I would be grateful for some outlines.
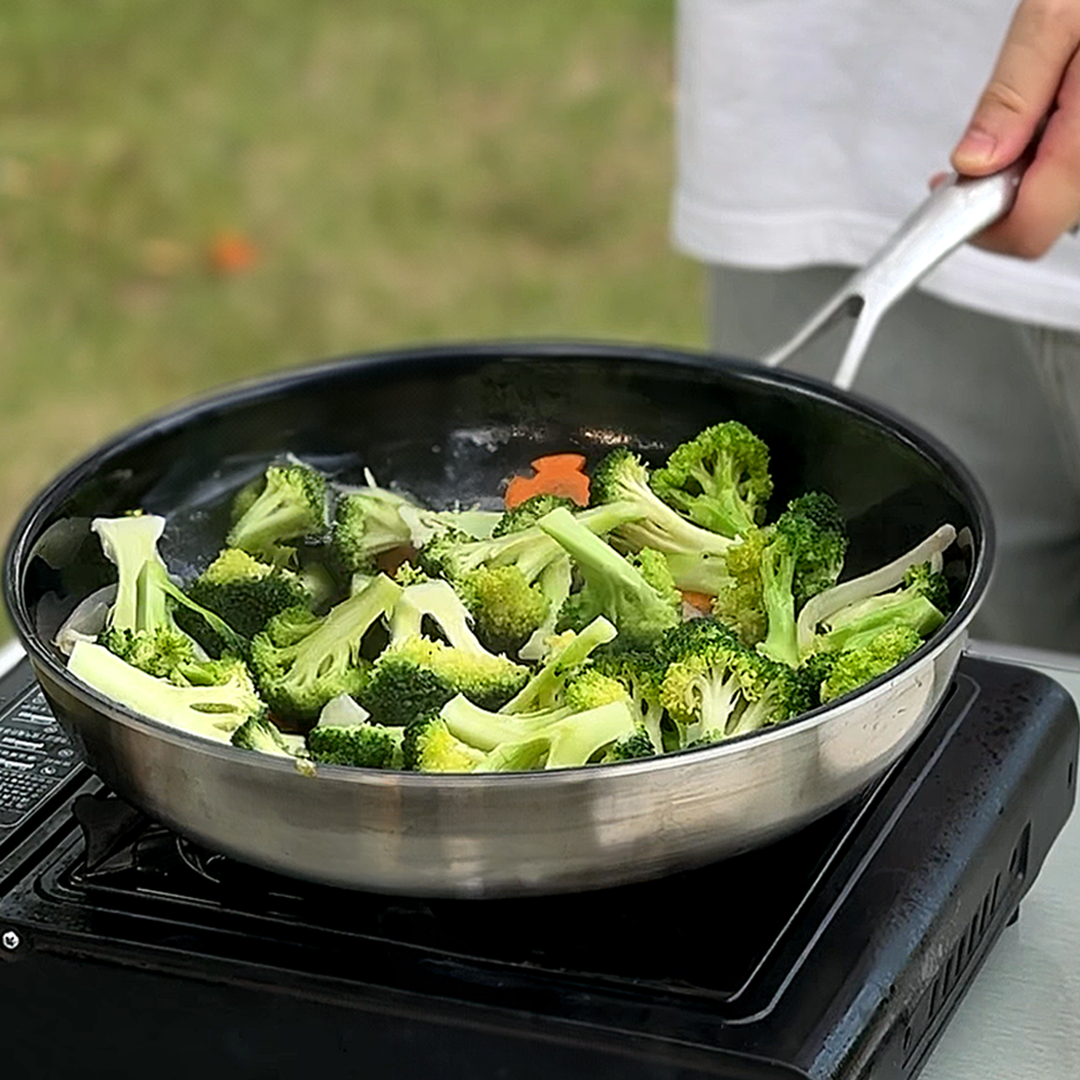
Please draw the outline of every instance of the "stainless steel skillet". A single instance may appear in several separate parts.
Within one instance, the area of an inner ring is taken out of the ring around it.
[[[12,536],[4,567],[5,594],[16,628],[51,704],[96,771],[115,791],[176,831],[236,858],[294,876],[348,887],[420,895],[476,897],[567,891],[623,884],[699,865],[786,835],[853,796],[911,745],[945,692],[991,570],[993,540],[988,509],[976,484],[949,452],[905,422],[836,388],[748,362],[668,349],[594,343],[532,342],[429,347],[363,356],[279,375],[177,409],[115,438],[63,473],[28,508]],[[711,422],[739,417],[772,445],[778,503],[801,491],[820,488],[836,496],[849,523],[851,574],[886,562],[947,521],[962,531],[946,568],[956,583],[956,609],[944,627],[898,670],[847,699],[777,727],[711,748],[618,765],[536,774],[433,776],[326,767],[314,779],[299,774],[286,762],[188,736],[117,706],[69,676],[50,642],[63,616],[109,574],[87,529],[89,519],[139,506],[170,518],[164,554],[174,570],[189,574],[207,561],[221,542],[229,493],[287,449],[355,482],[365,467],[435,505],[492,498],[505,478],[540,454],[577,448],[593,461],[614,445],[630,444],[652,460]]]

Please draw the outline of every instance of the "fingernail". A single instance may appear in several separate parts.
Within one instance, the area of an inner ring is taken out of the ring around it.
[[[965,133],[954,152],[954,158],[961,159],[966,163],[973,166],[985,164],[991,161],[997,145],[997,139],[984,130],[971,128]]]

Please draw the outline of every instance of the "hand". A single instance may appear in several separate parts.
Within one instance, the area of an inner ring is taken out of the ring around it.
[[[1045,118],[1045,128],[1018,191],[1015,206],[1007,216],[981,234],[975,243],[989,250],[1029,258],[1041,257],[1062,234],[1080,222],[1080,33],[1080,0],[1022,0],[1015,14],[990,81],[980,99],[965,134],[952,153],[951,162],[958,173],[977,176],[996,172],[1016,160],[1029,144]]]

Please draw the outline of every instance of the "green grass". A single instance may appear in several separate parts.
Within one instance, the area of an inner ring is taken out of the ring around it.
[[[695,345],[702,343],[700,270],[671,251],[667,234],[672,151],[671,0],[550,0],[528,5],[482,0],[230,0],[95,0],[7,0],[0,12],[0,528],[5,537],[23,504],[68,462],[111,433],[171,403],[239,378],[373,347],[440,340],[514,336],[589,336]],[[225,230],[249,236],[260,257],[249,272],[221,276],[207,265],[209,245]]]

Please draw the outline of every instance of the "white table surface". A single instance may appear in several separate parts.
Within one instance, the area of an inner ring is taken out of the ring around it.
[[[1027,897],[1021,902],[1019,922],[1004,930],[920,1074],[923,1080],[1080,1080],[1080,810],[1072,815],[1050,852]],[[1039,668],[1060,683],[1080,702],[1080,657],[974,643],[969,652]]]

